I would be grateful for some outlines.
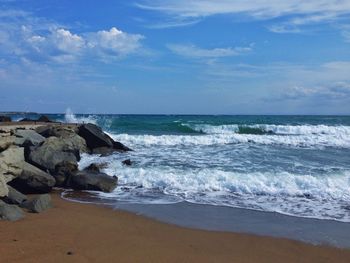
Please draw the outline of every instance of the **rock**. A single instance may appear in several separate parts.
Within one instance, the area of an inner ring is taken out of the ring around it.
[[[49,174],[30,164],[25,161],[23,168],[22,173],[8,184],[25,194],[41,194],[50,192],[55,185],[56,181],[54,177]]]
[[[64,161],[64,162],[57,164],[55,168],[55,172],[53,174],[56,180],[56,186],[61,187],[70,187],[70,184],[71,178],[78,170],[78,166],[76,162],[70,162]]]
[[[78,127],[76,126],[56,125],[55,126],[51,125],[46,125],[48,126],[41,126],[35,129],[38,133],[47,138],[51,136],[57,137],[61,137],[65,138],[70,136],[72,135],[76,135],[78,131]]]
[[[14,136],[0,136],[0,152],[6,150],[10,145],[14,144],[16,137]]]
[[[132,151],[131,149],[119,142],[115,141],[113,141],[113,148],[118,151],[124,152],[127,151]]]
[[[2,198],[3,200],[4,201],[9,204],[14,204],[18,205],[22,203],[27,200],[27,196],[26,196],[10,186],[8,186],[9,191],[7,196]]]
[[[131,166],[132,165],[132,161],[129,159],[122,161],[122,165],[123,164],[127,166]]]
[[[6,116],[1,115],[0,118],[0,122],[11,122],[12,121],[11,118],[12,117]]]
[[[0,173],[0,197],[3,197],[8,195],[8,190],[9,192],[7,182],[3,174]]]
[[[98,164],[94,163],[91,164],[83,170],[85,170],[85,171],[100,172],[100,168]]]
[[[92,149],[91,153],[94,154],[98,154],[102,156],[107,156],[112,154],[116,152],[116,150],[112,148],[106,147],[100,147]]]
[[[0,200],[0,219],[4,220],[15,221],[16,221],[23,218],[24,217],[24,213],[23,210],[16,205],[10,205]]]
[[[29,201],[24,202],[21,206],[22,207],[27,209],[31,212],[36,213],[40,213],[52,207],[52,205],[51,198],[49,194],[44,194],[36,197]]]
[[[39,144],[44,142],[45,141],[45,137],[32,130],[17,130],[14,135],[16,136],[15,143],[16,145],[23,146],[27,141],[27,145],[39,145]]]
[[[7,182],[11,181],[14,178],[20,175],[23,169],[24,159],[24,148],[13,146],[12,146],[0,153],[0,172],[4,177],[4,181]]]
[[[105,163],[93,163],[88,166],[89,167],[84,168],[84,170],[89,171],[96,172],[100,172],[101,169],[107,168],[107,165],[109,164]]]
[[[46,115],[42,115],[38,118],[38,122],[52,122]]]
[[[103,132],[101,128],[93,124],[88,123],[90,124],[84,124],[79,127],[79,129],[78,134],[86,140],[87,146],[91,149],[99,148],[100,147],[104,147],[113,148],[113,140],[108,135]]]
[[[88,123],[90,124],[85,124],[80,126],[79,129],[78,134],[85,139],[86,142],[89,149],[93,151],[94,149],[99,148],[104,149],[102,150],[106,152],[105,148],[111,148],[118,151],[128,151],[132,150],[119,142],[115,142],[112,138],[105,133],[103,132],[101,128],[93,124]],[[107,153],[110,154],[111,152]]]
[[[117,177],[111,177],[104,173],[90,171],[84,170],[85,171],[80,171],[71,177],[71,186],[73,189],[80,190],[90,190],[106,192],[111,192],[115,189],[117,185],[118,179]]]
[[[42,169],[43,170],[49,170],[51,174],[55,171],[56,165],[64,162],[68,162],[75,163],[80,160],[80,152],[79,148],[83,146],[77,144],[75,141],[67,140],[63,140],[59,138],[53,137],[49,137],[43,144],[31,150],[28,156],[29,162]]]
[[[36,120],[28,118],[24,118],[20,120],[18,121],[20,122],[36,122]]]

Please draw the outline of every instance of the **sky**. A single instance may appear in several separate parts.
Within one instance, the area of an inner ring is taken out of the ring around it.
[[[81,0],[0,0],[0,111],[31,111],[51,113],[65,112],[68,107],[77,113],[154,114],[350,114],[350,0],[128,0],[103,1]]]

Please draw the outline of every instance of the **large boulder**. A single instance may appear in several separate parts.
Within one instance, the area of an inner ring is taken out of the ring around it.
[[[56,165],[55,170],[55,171],[53,174],[56,180],[56,186],[61,187],[70,187],[70,184],[71,178],[78,170],[78,164],[75,162],[64,161]]]
[[[101,128],[93,124],[88,123],[90,124],[84,124],[79,127],[79,129],[78,134],[86,140],[87,146],[91,149],[102,147],[107,147],[112,148],[113,146],[113,140],[108,135],[103,132]]]
[[[44,194],[36,197],[29,201],[27,201],[21,204],[21,207],[28,209],[31,212],[36,213],[40,213],[52,207],[52,203],[51,198],[49,194]]]
[[[0,118],[0,122],[11,122],[12,121],[11,118],[12,117],[6,116],[1,115]]]
[[[0,136],[0,152],[7,149],[10,145],[14,144],[16,137],[14,136]]]
[[[20,192],[10,186],[8,186],[8,195],[5,197],[0,198],[7,203],[10,204],[14,204],[18,205],[21,204],[27,200],[27,196],[26,196]]]
[[[70,183],[72,188],[76,190],[89,190],[107,192],[111,192],[117,187],[118,179],[118,178],[114,176],[113,177],[106,175],[108,174],[93,171],[85,170],[78,172],[71,177],[71,181]]]
[[[89,149],[92,150],[96,148],[111,148],[120,151],[129,151],[130,149],[119,142],[115,142],[110,136],[103,132],[101,128],[93,124],[88,123],[90,124],[84,124],[79,127],[79,129],[78,134],[85,139],[86,142]]]
[[[62,138],[68,137],[74,134],[77,134],[78,131],[78,127],[76,126],[70,126],[59,124],[55,125],[51,125],[41,126],[35,129],[38,133],[47,138],[52,136],[57,137],[64,137]]]
[[[8,191],[9,191],[8,187],[7,182],[3,174],[0,173],[0,197],[3,197],[8,195]]]
[[[16,205],[10,205],[0,200],[0,219],[4,220],[15,221],[16,221],[23,218],[24,217],[24,213],[23,210]]]
[[[2,174],[5,182],[9,182],[10,181],[14,178],[20,175],[23,169],[24,161],[24,148],[21,147],[11,146],[4,151],[0,153],[0,174]]]
[[[22,172],[19,176],[12,180],[9,184],[21,192],[27,194],[39,194],[46,193],[50,192],[55,185],[56,181],[54,177],[49,174],[30,164],[25,161]]]
[[[13,134],[16,136],[15,143],[17,145],[22,146],[26,143],[28,145],[39,145],[39,144],[44,142],[45,141],[45,137],[32,130],[18,130]]]
[[[80,148],[83,147],[73,140],[63,140],[59,138],[55,137],[49,137],[43,144],[39,146],[32,149],[31,150],[28,156],[29,162],[42,169],[43,170],[47,170],[51,173],[55,172],[56,165],[65,162],[71,162],[75,163],[80,160]]]

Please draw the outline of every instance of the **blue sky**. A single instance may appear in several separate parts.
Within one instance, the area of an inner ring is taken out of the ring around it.
[[[68,108],[80,113],[119,113],[210,114],[350,114],[350,0],[250,0],[134,0],[128,1],[54,0],[0,0],[0,111],[20,111],[63,112]]]

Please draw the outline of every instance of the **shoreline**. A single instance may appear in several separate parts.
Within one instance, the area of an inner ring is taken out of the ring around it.
[[[65,200],[84,204],[99,205],[104,205],[109,208],[129,212],[146,217],[159,222],[192,229],[223,232],[250,234],[261,236],[285,238],[315,245],[323,245],[347,249],[350,249],[350,223],[333,220],[290,216],[275,212],[260,211],[248,209],[231,207],[209,205],[186,202],[182,202],[170,204],[141,204],[122,202],[100,199],[91,195],[88,192],[82,193],[71,191],[67,192],[63,191],[61,197]]]
[[[113,210],[105,206],[79,203],[65,200],[61,198],[59,193],[51,193],[54,207],[40,214],[29,214],[26,219],[13,223],[3,221],[1,227],[0,252],[3,262],[116,262],[249,262],[301,262],[350,262],[350,250],[340,249],[327,246],[317,246],[287,239],[259,236],[249,234],[209,231],[185,228],[161,222],[139,215],[119,210]]]

